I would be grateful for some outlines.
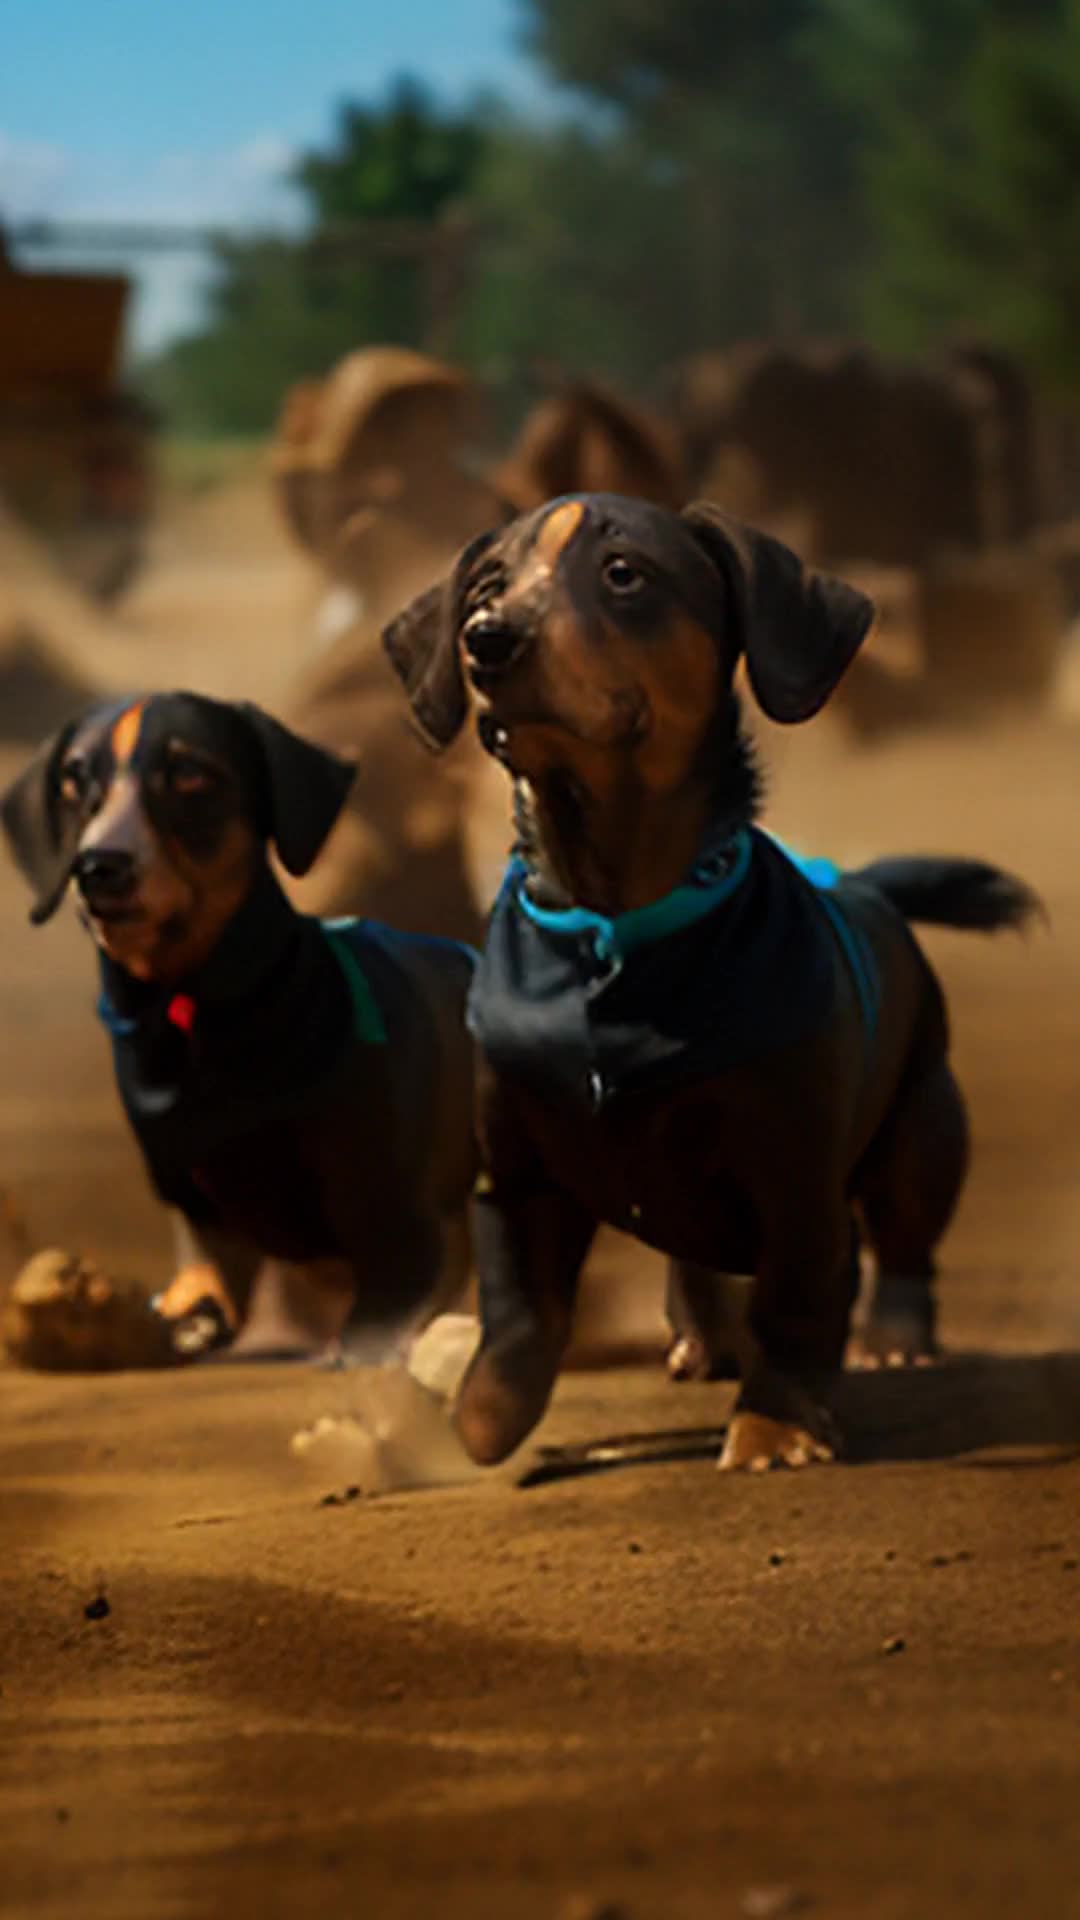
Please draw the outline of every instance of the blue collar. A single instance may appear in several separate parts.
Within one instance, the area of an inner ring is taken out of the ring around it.
[[[621,964],[631,952],[694,924],[730,898],[743,883],[750,868],[753,841],[751,831],[743,827],[720,848],[703,856],[690,883],[682,884],[657,901],[611,919],[578,906],[559,911],[542,908],[530,899],[523,882],[528,870],[519,856],[512,861],[506,881],[527,918],[542,929],[566,936],[592,936],[594,951],[600,962]],[[881,992],[877,969],[866,935],[848,915],[835,895],[842,870],[831,860],[799,855],[770,834],[762,835],[813,888],[843,954],[854,984],[868,1040],[873,1041],[879,1016]]]
[[[743,882],[749,870],[752,844],[749,830],[742,828],[729,840],[719,856],[711,856],[696,869],[694,879],[676,887],[657,901],[610,918],[580,906],[555,911],[538,906],[530,897],[523,883],[528,868],[518,856],[511,863],[508,879],[515,885],[516,900],[529,920],[546,931],[569,936],[591,936],[596,957],[603,962],[621,962],[636,949],[669,936],[701,920],[730,898]]]

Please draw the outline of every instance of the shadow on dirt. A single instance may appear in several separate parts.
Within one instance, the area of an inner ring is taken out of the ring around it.
[[[992,1453],[993,1459],[970,1460],[971,1465],[1005,1467],[1025,1465],[1028,1450],[1036,1450],[1043,1465],[1047,1449],[1068,1458],[1080,1452],[1080,1353],[1049,1353],[1032,1356],[963,1355],[933,1369],[845,1374],[834,1398],[834,1410],[845,1437],[844,1461],[849,1464],[943,1461]],[[541,1448],[518,1482],[523,1487],[631,1467],[700,1459],[714,1461],[723,1442],[724,1429],[718,1426],[616,1434],[586,1444]]]

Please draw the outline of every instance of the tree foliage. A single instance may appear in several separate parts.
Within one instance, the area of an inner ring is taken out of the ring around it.
[[[858,317],[872,339],[900,351],[918,352],[955,333],[982,336],[1014,351],[1045,377],[1064,387],[1080,388],[1080,4],[1075,0],[955,0],[947,9],[919,0],[889,10],[906,35],[887,41],[868,32],[875,10],[840,0],[849,16],[849,80],[857,72],[866,98],[887,100],[887,109],[866,126],[862,183],[876,243],[866,263]]]
[[[321,224],[387,218],[431,222],[471,190],[486,142],[479,112],[442,113],[417,81],[400,79],[382,107],[346,103],[339,108],[336,137],[329,150],[309,150],[298,163],[292,177],[305,196],[315,220]]]
[[[287,387],[300,378],[323,373],[343,354],[368,340],[421,344],[428,323],[428,287],[423,257],[390,245],[384,253],[356,234],[355,223],[432,223],[468,198],[487,142],[482,117],[476,113],[443,113],[417,83],[403,79],[380,106],[342,105],[330,145],[304,153],[291,176],[306,202],[310,221],[304,236],[223,240],[215,246],[215,272],[202,331],[170,348],[147,372],[147,385],[168,414],[194,430],[262,431],[270,425]]]
[[[676,260],[670,300],[699,344],[717,344],[743,333],[818,331],[842,326],[851,310],[853,281],[862,245],[862,219],[857,197],[856,111],[823,80],[809,37],[821,0],[681,0],[658,8],[648,0],[522,0],[526,40],[560,83],[587,93],[606,113],[606,144],[634,156],[645,177],[667,187],[664,222]]]
[[[330,141],[302,156],[293,175],[310,215],[303,237],[223,244],[205,330],[169,351],[153,374],[158,395],[194,424],[265,427],[287,385],[368,340],[425,343],[431,287],[420,259],[348,244],[350,222],[409,223],[422,235],[459,209],[477,232],[474,260],[446,345],[487,376],[513,376],[538,357],[640,386],[681,355],[749,336],[860,333],[877,346],[919,352],[961,333],[1007,345],[1062,385],[1080,388],[1080,0],[664,0],[517,0],[523,41],[569,103],[562,117],[526,125],[488,101],[449,113],[415,83],[401,82],[382,103],[342,105]]]

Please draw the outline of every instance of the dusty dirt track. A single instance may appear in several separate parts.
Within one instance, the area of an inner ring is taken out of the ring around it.
[[[1054,928],[1027,943],[937,939],[976,1131],[976,1172],[946,1250],[945,1338],[978,1356],[931,1375],[850,1381],[852,1463],[799,1476],[723,1481],[704,1457],[520,1490],[511,1469],[459,1490],[332,1505],[286,1453],[289,1434],[317,1413],[348,1408],[349,1377],[270,1367],[71,1381],[5,1373],[0,1427],[0,1590],[3,1594],[0,1911],[149,1920],[243,1912],[527,1920],[706,1920],[807,1911],[842,1920],[1080,1914],[1080,1002],[1080,879],[1076,857],[1077,735],[1059,722],[1028,720],[970,738],[925,736],[856,753],[829,722],[779,743],[772,823],[808,849],[856,859],[890,848],[950,848],[999,856],[1045,890]],[[164,1273],[165,1239],[118,1119],[92,1006],[91,958],[73,924],[31,933],[17,880],[0,868],[0,1181],[25,1212],[33,1241],[72,1242],[149,1277]],[[254,500],[176,517],[104,669],[116,682],[182,682],[273,699],[294,657],[307,586]],[[543,1440],[718,1424],[729,1402],[725,1389],[672,1388],[647,1369],[566,1377]],[[636,1288],[648,1303],[655,1272],[643,1262]]]

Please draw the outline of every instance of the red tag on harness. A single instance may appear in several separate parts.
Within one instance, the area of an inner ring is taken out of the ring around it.
[[[196,1010],[195,1003],[190,996],[176,993],[168,1004],[167,1017],[172,1024],[186,1034],[190,1034],[194,1025]]]

